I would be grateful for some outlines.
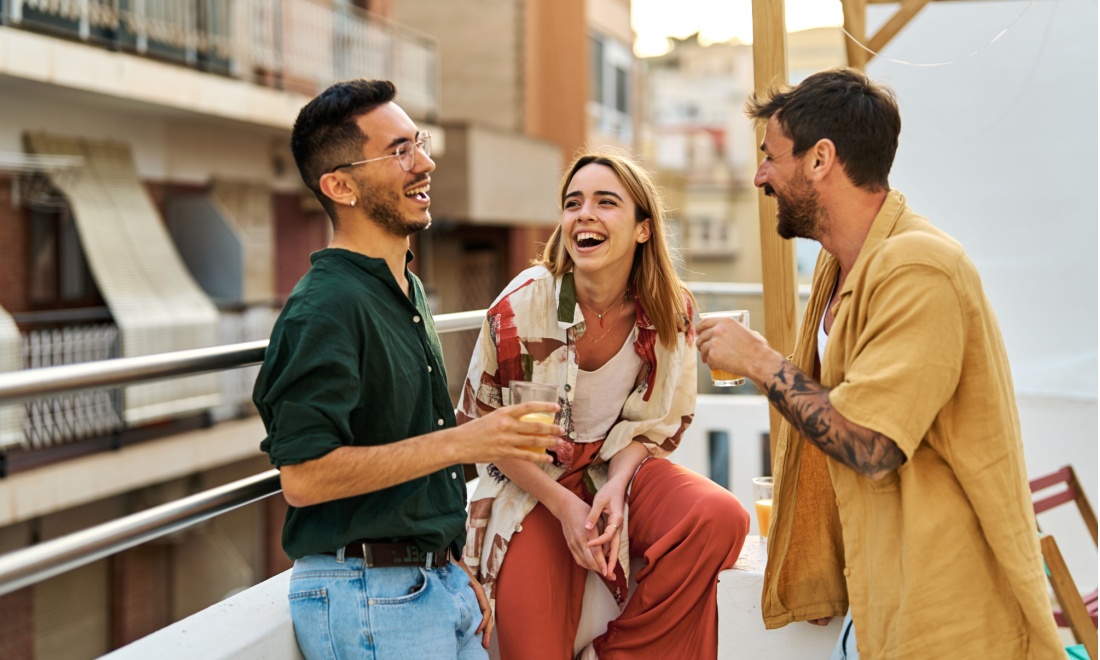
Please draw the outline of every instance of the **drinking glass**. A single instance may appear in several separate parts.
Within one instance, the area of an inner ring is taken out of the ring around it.
[[[744,376],[732,373],[719,369],[710,369],[710,372],[713,384],[720,387],[733,386],[738,386],[744,384],[745,380]],[[731,318],[745,327],[749,327],[749,310],[729,310],[727,311],[704,312],[699,314],[700,318]]]
[[[511,405],[534,401],[558,403],[559,399],[559,390],[557,386],[543,383],[513,380],[508,384],[511,396]],[[554,412],[531,412],[520,417],[520,421],[550,424],[554,423]],[[538,453],[544,453],[545,449],[536,447],[521,447]]]
[[[769,531],[772,507],[773,486],[772,477],[768,476],[764,477],[757,477],[752,479],[755,507],[757,516],[760,537],[766,540]]]

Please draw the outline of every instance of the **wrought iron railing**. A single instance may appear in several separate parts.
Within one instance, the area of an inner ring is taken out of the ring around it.
[[[124,425],[122,414],[122,395],[119,389],[100,389],[83,390],[26,401],[23,422],[24,440],[28,449],[40,449],[120,432]],[[69,326],[59,328],[32,330],[23,334],[23,367],[27,370],[112,359],[120,356],[119,328],[111,323]]]

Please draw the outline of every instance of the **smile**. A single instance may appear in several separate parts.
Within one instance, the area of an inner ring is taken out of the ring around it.
[[[425,184],[409,189],[405,192],[405,196],[422,203],[427,203],[430,199],[427,193],[430,189],[430,184],[426,183]]]
[[[607,237],[591,231],[583,231],[577,233],[574,237],[574,241],[578,247],[583,249],[588,248],[593,248],[598,246],[607,240]]]

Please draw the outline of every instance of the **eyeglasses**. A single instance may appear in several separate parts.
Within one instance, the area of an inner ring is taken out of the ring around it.
[[[400,166],[406,172],[411,171],[415,164],[417,148],[428,158],[431,154],[431,137],[428,131],[417,132],[415,142],[405,142],[400,145],[393,154],[337,165],[329,171],[334,172],[340,169],[392,158],[397,158]]]

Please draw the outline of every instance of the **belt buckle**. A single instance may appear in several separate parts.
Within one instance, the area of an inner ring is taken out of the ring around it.
[[[366,543],[361,544],[363,555],[365,568],[369,568],[373,567],[373,558],[370,544]]]

